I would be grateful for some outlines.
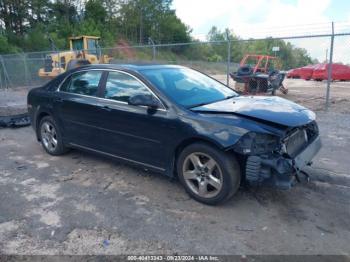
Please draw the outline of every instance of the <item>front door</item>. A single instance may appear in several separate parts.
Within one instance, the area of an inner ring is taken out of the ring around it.
[[[102,88],[102,95],[105,99],[102,108],[104,121],[100,124],[102,129],[99,135],[99,145],[103,151],[134,161],[160,168],[165,170],[167,156],[166,149],[168,142],[175,135],[176,127],[171,120],[169,113],[164,107],[153,110],[143,106],[135,106],[127,104],[130,96],[140,94],[150,94],[155,96],[149,88],[137,78],[124,72],[116,71],[109,71],[105,84]]]

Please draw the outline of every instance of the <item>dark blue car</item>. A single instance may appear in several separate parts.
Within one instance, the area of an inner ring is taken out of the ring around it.
[[[31,90],[28,96],[28,110],[38,139],[49,154],[58,155],[65,153],[70,147],[89,151],[142,166],[146,168],[161,172],[170,177],[177,176],[187,191],[194,199],[207,204],[216,204],[231,198],[243,182],[256,185],[268,184],[283,188],[290,188],[304,167],[309,164],[321,146],[318,127],[315,121],[315,114],[307,109],[290,101],[276,97],[263,97],[241,96],[220,82],[202,73],[182,66],[164,65],[92,65],[75,69],[59,76],[42,87]]]

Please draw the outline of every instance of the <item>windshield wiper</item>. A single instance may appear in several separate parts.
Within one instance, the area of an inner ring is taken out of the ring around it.
[[[209,104],[217,102],[215,101],[211,102],[208,102],[195,104],[193,105],[187,106],[188,109],[191,109],[197,107],[203,106]]]
[[[198,104],[188,106],[187,108],[189,108],[189,109],[202,106],[214,103],[225,100],[238,96],[236,95],[232,95],[225,97],[225,98],[209,102],[198,103]]]
[[[231,95],[229,96],[228,96],[221,100],[225,100],[239,96],[237,95]]]

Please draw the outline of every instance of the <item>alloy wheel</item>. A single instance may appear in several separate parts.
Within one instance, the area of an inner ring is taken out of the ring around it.
[[[48,151],[53,152],[56,150],[58,144],[57,137],[57,133],[55,127],[50,122],[46,121],[41,125],[41,138],[44,146]]]
[[[183,164],[183,176],[186,183],[189,188],[196,194],[201,197],[206,198],[210,198],[214,197],[219,194],[222,187],[223,178],[221,169],[217,162],[213,158],[206,154],[199,152],[194,152],[187,156]]]

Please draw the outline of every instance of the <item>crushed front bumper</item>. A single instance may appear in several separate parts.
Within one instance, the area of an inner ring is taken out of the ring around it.
[[[268,185],[277,187],[281,189],[289,189],[294,185],[295,181],[296,175],[300,171],[306,166],[311,164],[314,157],[319,151],[322,145],[321,140],[318,135],[314,140],[303,149],[298,155],[293,158],[285,157],[281,155],[259,156],[249,156],[247,159],[245,173],[246,179],[250,184],[257,185]]]

